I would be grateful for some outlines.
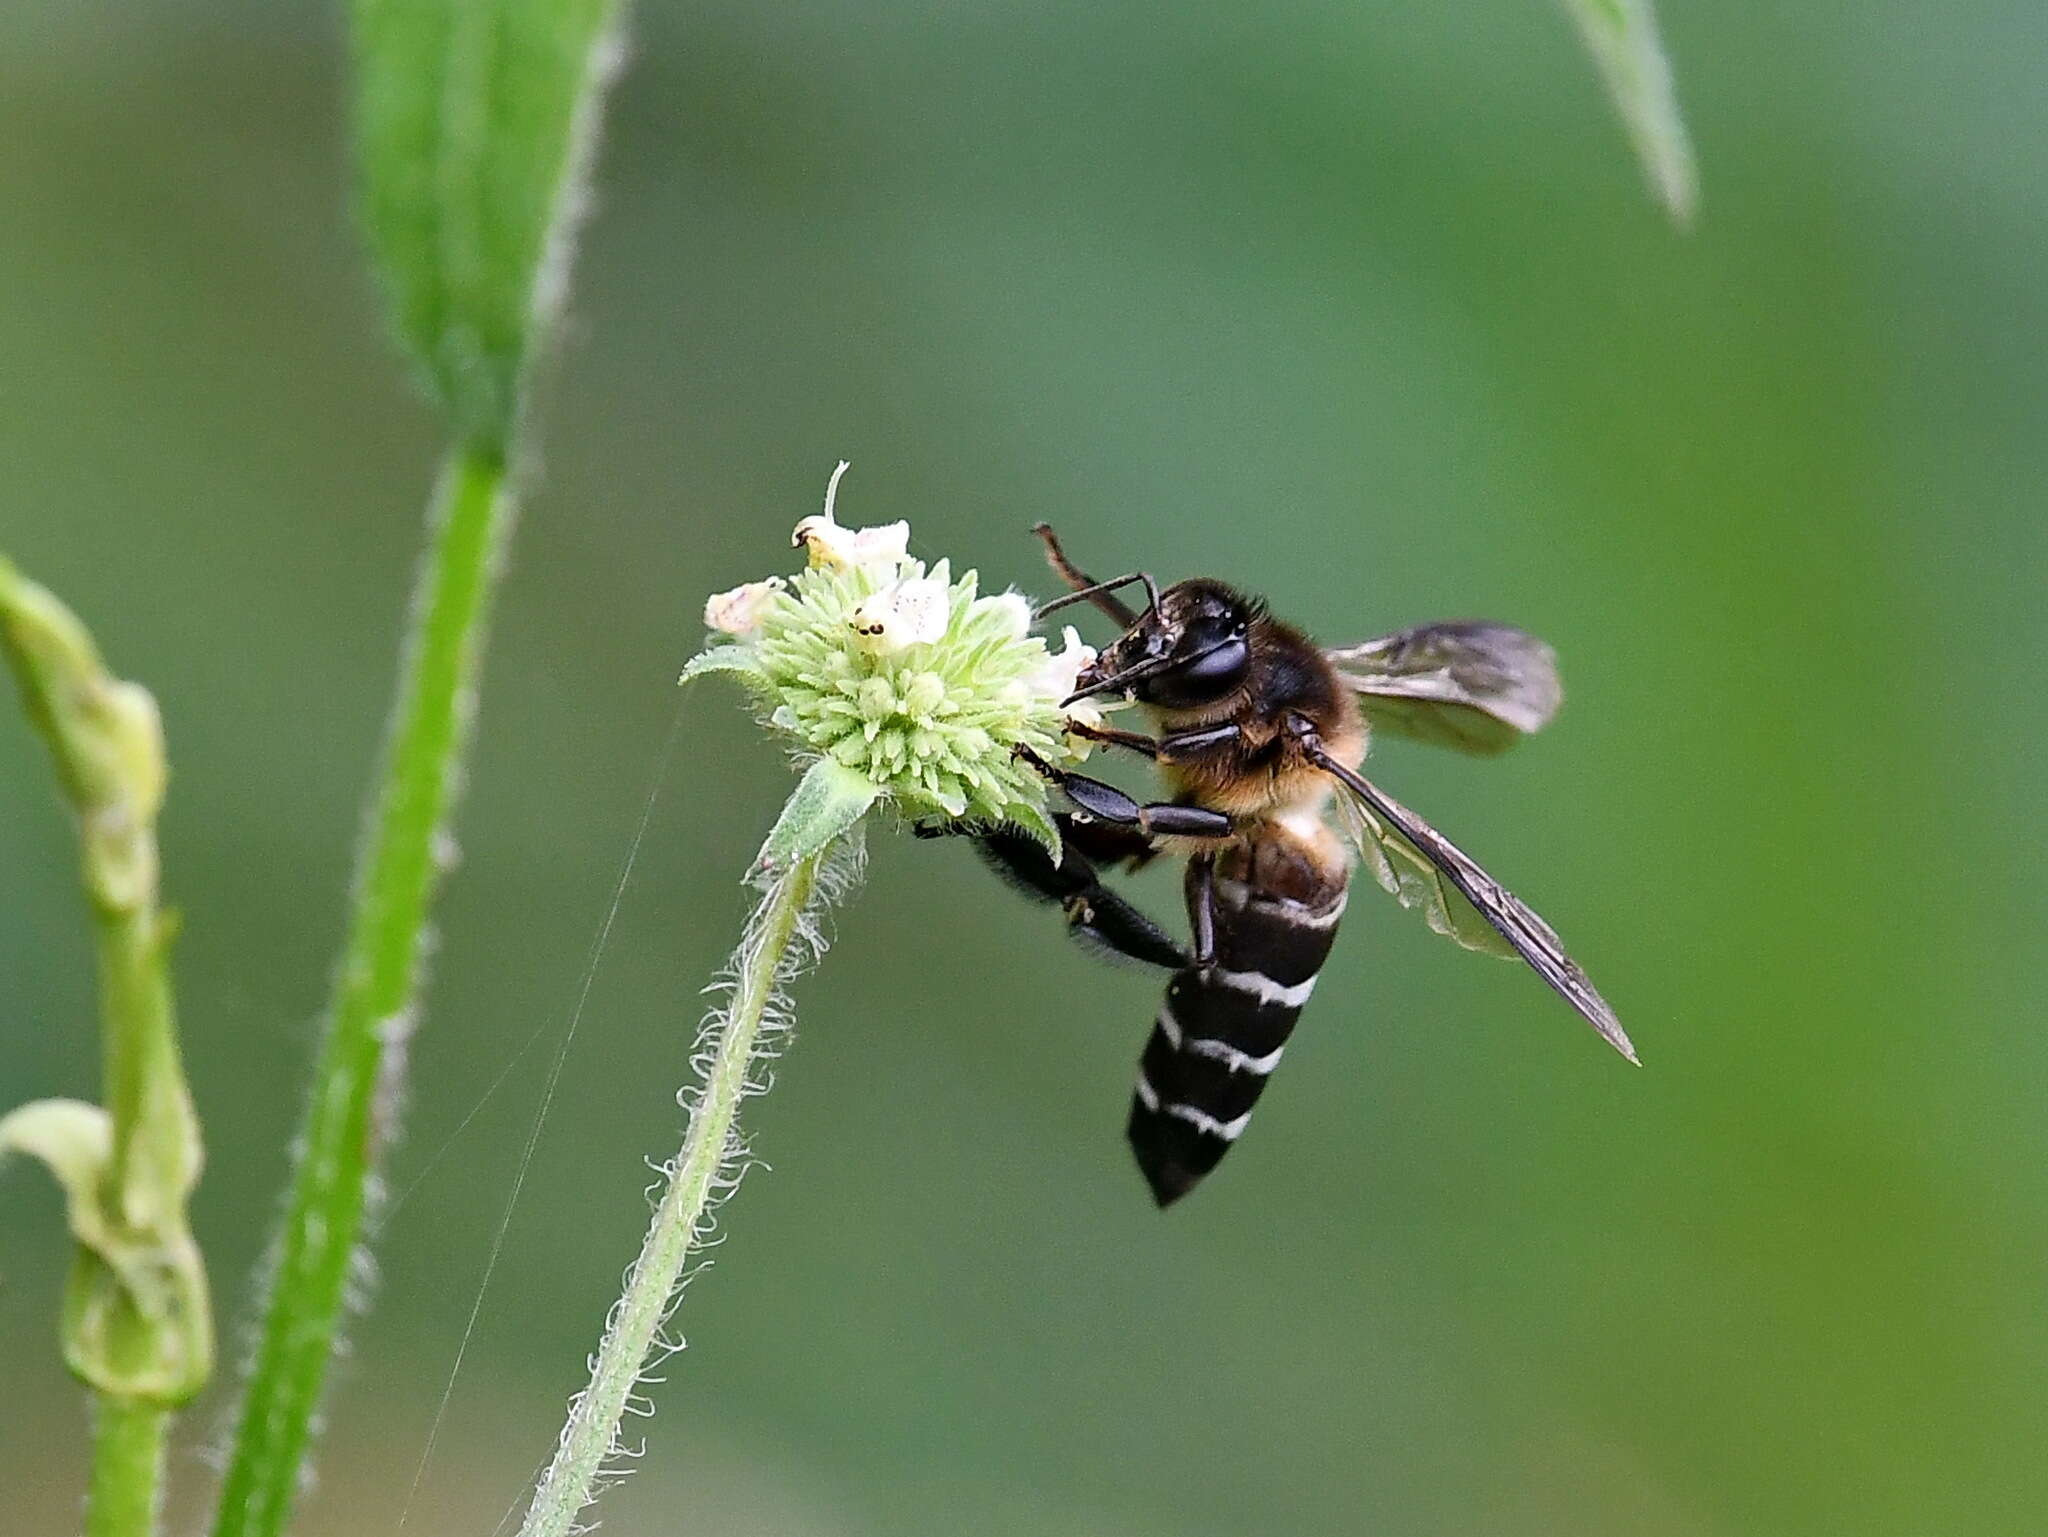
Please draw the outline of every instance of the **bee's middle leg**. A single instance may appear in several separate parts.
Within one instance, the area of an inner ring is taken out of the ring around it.
[[[1215,965],[1216,935],[1214,853],[1202,853],[1190,860],[1186,884],[1186,893],[1194,949],[1193,962],[1197,968],[1206,971]]]

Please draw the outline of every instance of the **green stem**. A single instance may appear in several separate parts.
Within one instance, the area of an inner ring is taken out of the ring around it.
[[[200,1157],[196,1116],[182,1070],[164,953],[170,924],[153,903],[100,908],[95,915],[101,997],[104,1100],[112,1122],[111,1192],[122,1224],[148,1230],[174,1217],[182,1221],[183,1194],[197,1179]]]
[[[96,1537],[145,1537],[154,1529],[169,1412],[199,1391],[211,1372],[212,1332],[205,1273],[187,1223],[187,1203],[203,1161],[199,1127],[180,1064],[167,955],[173,925],[159,909],[156,826],[167,775],[158,706],[145,688],[111,675],[83,623],[60,600],[0,560],[0,660],[15,673],[31,720],[45,737],[80,833],[82,875],[93,918],[99,972],[103,1059],[103,1107],[67,1100],[40,1100],[0,1117],[0,1155],[24,1151],[44,1160],[65,1190],[68,1223],[76,1244],[59,1330],[67,1365],[95,1394],[93,1476],[87,1529]]]
[[[97,1402],[93,1457],[85,1537],[146,1537],[155,1530],[169,1411],[161,1407],[102,1395]]]
[[[716,1021],[705,1083],[690,1118],[687,1134],[624,1290],[609,1319],[587,1388],[574,1399],[553,1459],[540,1482],[519,1537],[565,1537],[579,1529],[577,1516],[589,1503],[605,1459],[611,1454],[628,1400],[652,1352],[713,1197],[719,1175],[734,1150],[735,1119],[762,1024],[782,982],[796,969],[802,918],[815,893],[828,850],[795,861],[772,884],[752,918],[735,957],[733,995],[723,1022]]]
[[[377,1111],[390,1100],[384,1079],[403,1048],[411,1021],[428,915],[441,864],[436,846],[459,782],[491,595],[514,516],[514,497],[501,458],[464,446],[445,465],[434,502],[435,538],[420,572],[382,780],[359,860],[351,925],[306,1115],[262,1331],[215,1528],[217,1537],[275,1537],[287,1524],[322,1389],[386,1126]]]
[[[181,1398],[204,1382],[213,1350],[203,1268],[185,1233],[184,1193],[197,1178],[200,1152],[196,1119],[179,1058],[169,984],[163,960],[166,923],[152,902],[133,907],[102,907],[96,916],[103,1027],[104,1089],[112,1133],[107,1192],[118,1222],[136,1234],[179,1235],[159,1261],[184,1284],[161,1288],[161,1301],[172,1304],[172,1317],[127,1334],[137,1372],[175,1359],[191,1382]],[[86,1537],[148,1537],[157,1530],[169,1407],[101,1388],[95,1394],[91,1484],[87,1507]]]

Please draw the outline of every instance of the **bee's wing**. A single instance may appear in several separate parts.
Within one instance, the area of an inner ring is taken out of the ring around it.
[[[1381,885],[1407,906],[1422,908],[1431,927],[1468,948],[1524,960],[1630,1062],[1639,1061],[1614,1012],[1569,955],[1553,929],[1440,832],[1370,782],[1331,761],[1324,764],[1344,788],[1340,800],[1361,856]]]
[[[1554,716],[1563,698],[1553,650],[1545,643],[1520,629],[1485,621],[1450,621],[1416,626],[1382,638],[1324,652],[1343,682],[1358,693],[1360,705],[1371,726],[1402,736],[1482,754],[1498,754],[1526,734],[1539,730]]]

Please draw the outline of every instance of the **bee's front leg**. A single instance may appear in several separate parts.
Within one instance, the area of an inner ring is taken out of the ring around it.
[[[1142,733],[1123,730],[1107,726],[1070,721],[1065,728],[1069,735],[1102,745],[1120,747],[1150,759],[1159,759],[1161,747],[1160,740]]]
[[[1243,734],[1241,728],[1233,723],[1199,727],[1154,737],[1110,727],[1070,722],[1066,728],[1069,734],[1104,745],[1121,747],[1162,763],[1188,763],[1235,752],[1242,746]]]

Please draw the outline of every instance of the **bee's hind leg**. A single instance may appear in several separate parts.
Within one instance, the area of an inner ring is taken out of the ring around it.
[[[1188,965],[1187,952],[1143,911],[1103,883],[1096,861],[1140,863],[1152,856],[1151,842],[1138,832],[1096,823],[1079,823],[1065,813],[1057,815],[1063,837],[1063,853],[1057,864],[1037,840],[1015,829],[949,824],[924,825],[915,829],[920,837],[970,835],[987,865],[1030,899],[1062,907],[1070,931],[1079,939],[1118,956],[1175,971]]]

